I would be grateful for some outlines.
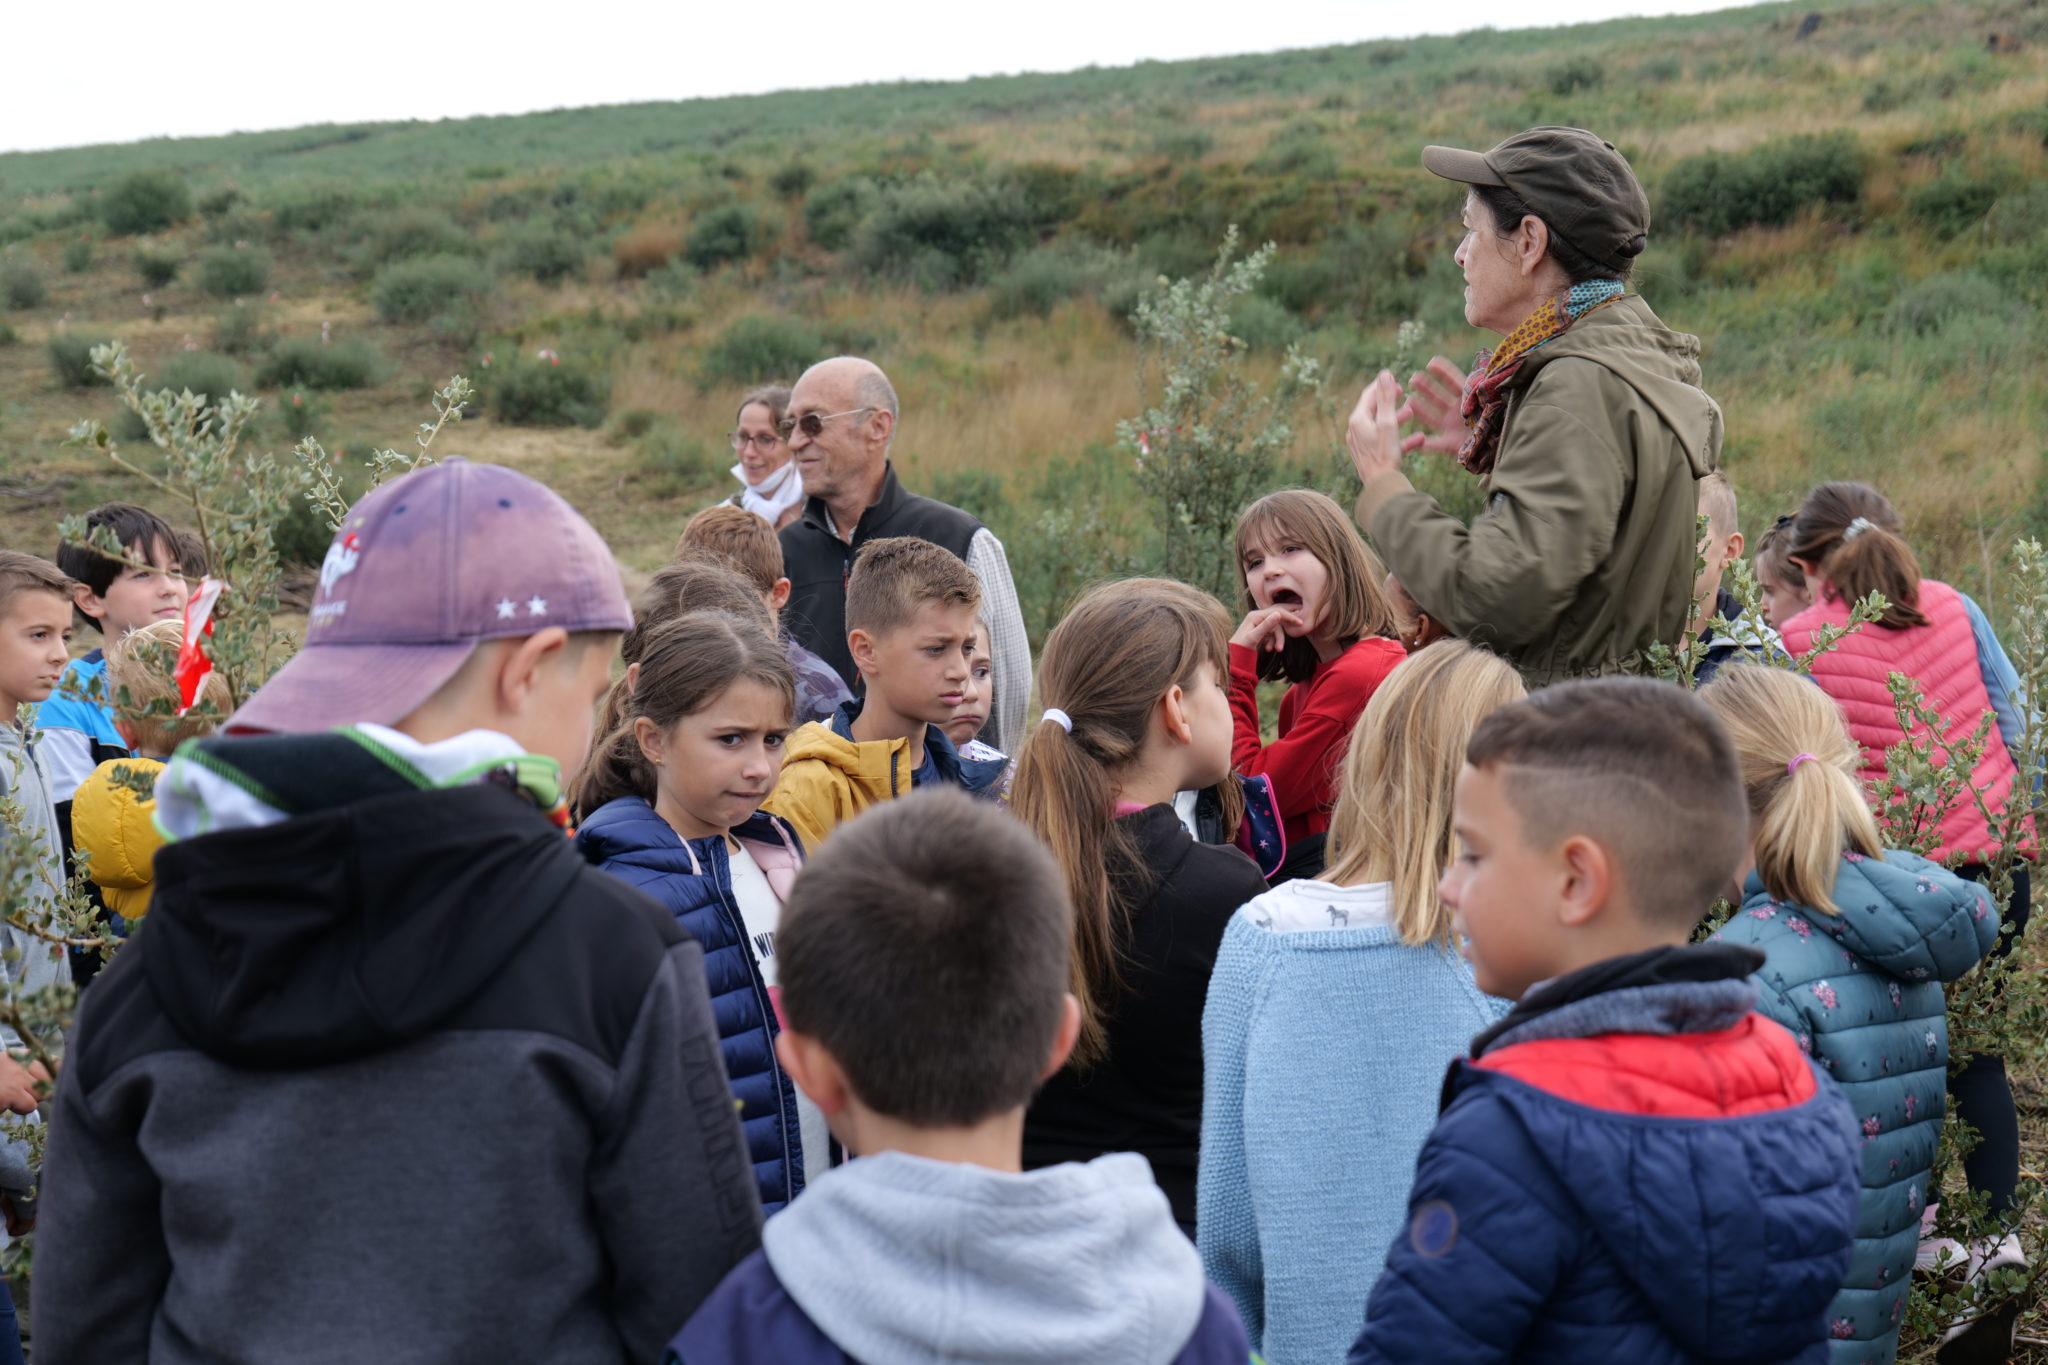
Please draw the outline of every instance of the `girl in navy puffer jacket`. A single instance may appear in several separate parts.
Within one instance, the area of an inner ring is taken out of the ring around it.
[[[725,613],[700,611],[660,627],[619,684],[621,725],[598,743],[578,786],[578,807],[589,814],[576,837],[584,857],[663,902],[701,946],[727,1076],[740,1111],[764,1209],[771,1216],[802,1190],[807,1174],[830,1164],[830,1139],[822,1116],[796,1089],[779,1062],[774,941],[782,901],[802,862],[801,846],[787,824],[756,809],[775,784],[794,709],[794,681],[782,650],[756,624]]]
[[[1943,985],[1973,968],[1997,942],[2000,921],[1985,890],[1910,852],[1886,851],[1856,776],[1861,754],[1827,695],[1790,671],[1732,663],[1698,694],[1726,724],[1738,753],[1750,802],[1755,868],[1746,875],[1741,908],[1714,938],[1762,950],[1756,1009],[1790,1031],[1849,1098],[1860,1128],[1863,1185],[1857,1238],[1846,1281],[1829,1310],[1833,1365],[1887,1365],[1894,1359],[1943,1117],[1948,1050]]]

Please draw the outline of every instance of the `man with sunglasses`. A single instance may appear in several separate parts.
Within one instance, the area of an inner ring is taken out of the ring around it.
[[[941,545],[965,561],[980,583],[994,669],[994,693],[984,740],[1005,751],[1021,740],[1024,711],[1032,681],[1029,645],[1004,549],[993,533],[964,511],[904,490],[888,457],[898,417],[898,397],[882,369],[863,358],[838,357],[815,364],[797,381],[781,426],[807,494],[802,516],[779,532],[791,594],[781,619],[797,641],[832,664],[851,687],[859,686],[848,646],[844,616],[845,586],[855,553],[870,539],[910,535]]]

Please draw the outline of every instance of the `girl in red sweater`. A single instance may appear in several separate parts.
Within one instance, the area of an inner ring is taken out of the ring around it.
[[[1318,874],[1323,864],[1322,847],[1336,797],[1336,782],[1351,732],[1376,688],[1405,656],[1393,612],[1381,586],[1384,573],[1348,517],[1327,495],[1307,490],[1286,490],[1266,496],[1246,511],[1237,526],[1236,552],[1244,579],[1246,616],[1230,642],[1230,696],[1234,719],[1233,762],[1238,773],[1269,776],[1287,835],[1288,861],[1272,882]],[[1262,745],[1257,683],[1283,677],[1293,684],[1282,698],[1276,741]]]

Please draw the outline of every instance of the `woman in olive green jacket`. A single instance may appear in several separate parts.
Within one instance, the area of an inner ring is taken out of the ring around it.
[[[1647,671],[1644,650],[1655,641],[1678,645],[1685,630],[1695,576],[1697,480],[1718,466],[1723,427],[1719,407],[1701,388],[1698,338],[1669,330],[1626,282],[1646,241],[1649,205],[1629,166],[1612,145],[1583,130],[1537,127],[1482,153],[1429,146],[1422,157],[1428,170],[1470,186],[1457,260],[1466,275],[1466,320],[1506,338],[1466,375],[1440,356],[1411,380],[1408,393],[1385,371],[1368,387],[1351,419],[1347,441],[1363,483],[1357,518],[1399,581],[1435,621],[1506,656],[1532,687],[1569,677]],[[1400,470],[1401,455],[1419,448],[1453,454],[1486,484],[1487,505],[1468,527],[1411,486]],[[1401,438],[1398,428],[1411,420],[1430,430]]]

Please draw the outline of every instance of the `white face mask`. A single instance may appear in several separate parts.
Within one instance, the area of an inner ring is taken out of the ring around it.
[[[730,472],[743,484],[740,505],[774,525],[787,510],[799,504],[805,496],[802,482],[795,460],[791,459],[778,469],[773,471],[757,486],[745,486],[743,466],[736,464]]]

